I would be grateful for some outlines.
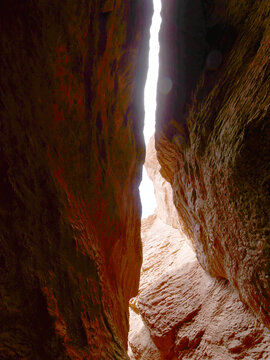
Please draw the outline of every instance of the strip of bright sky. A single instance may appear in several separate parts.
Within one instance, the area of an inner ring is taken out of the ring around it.
[[[156,95],[159,64],[159,45],[158,36],[161,22],[161,18],[160,14],[161,10],[161,0],[153,0],[154,10],[150,32],[150,41],[149,64],[144,96],[145,111],[145,115],[144,136],[146,145],[148,144],[150,137],[154,134],[155,130]],[[142,206],[142,219],[154,213],[156,206],[156,201],[155,199],[153,185],[146,173],[145,167],[143,167],[143,178],[140,187],[140,191]]]

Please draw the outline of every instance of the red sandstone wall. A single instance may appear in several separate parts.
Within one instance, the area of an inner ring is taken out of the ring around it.
[[[259,321],[250,308],[240,300],[238,291],[226,280],[213,278],[201,267],[189,241],[180,230],[173,227],[179,221],[169,191],[169,185],[159,173],[160,166],[156,158],[153,137],[147,147],[145,167],[152,179],[157,200],[157,206],[156,213],[142,220],[141,235],[142,233],[143,258],[138,295],[130,301],[129,357],[133,360],[180,360],[201,359],[228,360],[237,359],[253,360],[270,359],[270,331]]]
[[[126,359],[128,321],[128,299],[137,292],[141,260],[140,223],[141,206],[138,193],[144,150],[142,135],[143,117],[143,92],[147,63],[147,52],[151,10],[149,1],[50,1],[3,1],[0,6],[1,133],[0,138],[1,193],[0,198],[0,359]]]
[[[176,5],[175,1],[163,2],[163,17],[167,19],[163,24],[161,32],[160,77],[170,76],[173,82],[172,90],[167,96],[159,93],[158,97],[156,145],[163,176],[171,183],[174,193],[174,202],[184,225],[186,233],[192,238],[199,262],[211,275],[228,279],[239,292],[242,300],[249,305],[258,317],[270,328],[270,278],[269,233],[270,204],[269,200],[270,152],[269,92],[270,58],[269,44],[270,38],[270,17],[268,1],[226,1],[215,1],[215,7],[202,9],[200,0],[192,3],[198,16],[198,23],[194,22],[189,6],[185,11],[191,18],[185,17],[184,23],[172,23],[176,15],[172,11]],[[209,54],[214,50],[218,50],[222,56],[221,64],[214,70],[208,67]],[[195,55],[204,43],[204,63]],[[197,81],[190,73],[190,67],[197,70]],[[186,36],[182,32],[181,24],[186,30]],[[175,38],[174,48],[170,41]],[[187,42],[192,34],[192,42]],[[175,37],[179,33],[181,37]],[[182,67],[179,71],[179,63]],[[169,5],[171,10],[167,11]]]

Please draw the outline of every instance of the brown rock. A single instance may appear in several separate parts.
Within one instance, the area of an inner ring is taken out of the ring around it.
[[[174,227],[175,228],[179,228],[179,223],[178,214],[176,209],[173,203],[173,194],[172,189],[169,183],[161,176],[160,171],[161,168],[156,156],[155,144],[154,135],[150,140],[147,146],[145,163],[145,167],[148,175],[152,181],[154,186],[154,191],[156,199],[157,205],[156,213],[161,220],[165,223]]]
[[[156,346],[151,338],[150,333],[147,327],[144,323],[140,315],[131,309],[130,310],[130,323],[131,325],[129,333],[129,351],[128,353],[131,360],[141,359],[148,360],[164,360],[159,350]]]
[[[142,221],[143,252],[144,256],[139,294],[137,300],[136,313],[131,309],[129,344],[132,350],[131,359],[152,359],[165,359],[216,359],[220,360],[233,359],[268,359],[270,355],[270,332],[256,318],[250,309],[240,301],[237,291],[227,281],[213,278],[204,271],[198,262],[194,252],[184,239],[180,237],[178,231],[165,224],[157,216],[152,216]]]
[[[174,270],[177,265],[181,265],[182,258],[189,258],[190,254],[185,254],[184,249],[188,246],[185,240],[185,236],[180,234],[179,231],[166,224],[155,215],[154,215],[142,220],[142,226],[143,262],[140,278],[139,294],[145,291],[152,283],[154,278],[162,278],[165,270]],[[178,249],[183,248],[181,253]],[[164,242],[160,240],[164,238]]]
[[[143,117],[143,88],[145,79],[151,8],[150,2],[98,1],[11,1],[3,0],[0,6],[0,42],[1,98],[0,167],[1,172],[0,225],[0,360],[38,359],[127,359],[128,300],[137,293],[141,261],[140,220],[141,208],[138,189],[144,155],[144,145],[142,137]]]
[[[161,32],[160,77],[169,75],[176,84],[168,95],[159,94],[158,98],[156,143],[157,155],[161,165],[161,174],[172,184],[174,201],[186,233],[192,238],[199,262],[211,275],[227,278],[238,291],[242,300],[249,306],[268,328],[270,328],[270,234],[269,221],[270,215],[269,188],[270,166],[270,143],[269,101],[270,83],[268,79],[270,72],[270,25],[269,2],[258,0],[251,3],[244,1],[226,1],[226,12],[217,6],[215,25],[201,30],[201,35],[206,37],[206,44],[209,50],[219,50],[222,55],[222,64],[214,71],[205,71],[190,77],[190,73],[194,65],[198,69],[201,58],[196,58],[199,42],[198,32],[189,50],[180,46],[187,44],[188,36],[181,41],[175,42],[174,49],[169,41],[176,30],[169,10]],[[200,4],[196,1],[193,5],[200,13]],[[164,3],[163,12],[168,8]],[[179,64],[185,65],[179,70]],[[199,32],[199,24],[195,30]],[[173,9],[175,3],[171,2]]]

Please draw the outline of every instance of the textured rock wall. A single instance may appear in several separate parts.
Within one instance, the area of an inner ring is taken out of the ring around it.
[[[250,2],[230,0],[226,2],[216,0],[211,7],[206,1],[184,2],[163,2],[163,16],[166,20],[161,28],[160,81],[165,77],[172,79],[172,90],[166,95],[159,92],[158,99],[156,144],[162,175],[172,184],[174,195],[174,202],[186,232],[192,239],[200,263],[211,275],[226,278],[239,292],[242,301],[249,305],[258,317],[270,328],[270,234],[269,230],[270,206],[269,197],[270,151],[269,91],[270,59],[269,43],[270,37],[270,12],[268,0]],[[178,16],[176,5],[181,3],[181,10],[191,16],[175,23],[174,18]],[[196,15],[192,16],[193,6]],[[174,45],[170,42],[175,39]]]
[[[175,228],[179,228],[179,221],[178,214],[174,205],[173,204],[173,194],[172,189],[169,183],[161,176],[160,172],[161,168],[156,155],[155,144],[154,136],[151,137],[147,146],[147,149],[145,161],[145,168],[148,175],[152,182],[154,187],[154,191],[157,204],[156,213],[161,220],[165,223]]]
[[[127,359],[128,301],[137,291],[141,261],[140,222],[141,208],[138,191],[144,154],[144,145],[142,137],[143,113],[143,93],[147,64],[147,50],[152,7],[150,1],[68,1],[3,1],[0,6],[0,43],[1,99],[0,166],[1,172],[0,221],[0,358],[4,360],[17,359]]]
[[[251,360],[270,359],[270,332],[257,319],[249,308],[242,303],[237,292],[227,281],[212,278],[201,267],[194,252],[177,230],[162,222],[157,216],[153,215],[142,221],[142,234],[144,258],[142,268],[139,295],[132,303],[131,308],[129,342],[130,348],[129,353],[132,360],[171,360],[202,359],[225,360],[240,359]]]
[[[164,222],[159,216],[155,214],[142,221],[143,262],[138,296],[131,301],[130,309],[129,356],[134,360],[140,360],[213,359],[217,360],[248,359],[252,360],[269,359],[270,355],[270,331],[261,324],[250,309],[239,298],[238,292],[225,279],[215,279],[205,272],[199,263],[193,250],[189,245],[184,235],[176,229]],[[153,158],[151,166],[152,170],[156,164],[153,146],[147,146],[147,167]],[[163,195],[164,199],[158,205],[166,203],[166,186],[164,191],[159,193],[159,197]],[[165,214],[168,204],[162,210],[158,210],[157,214]],[[161,190],[159,177],[154,177],[158,187]],[[163,219],[167,220],[172,214],[171,209]]]

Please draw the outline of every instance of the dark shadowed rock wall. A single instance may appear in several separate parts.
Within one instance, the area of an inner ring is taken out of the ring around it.
[[[213,276],[227,278],[238,291],[242,300],[249,306],[268,328],[270,328],[270,232],[269,224],[270,212],[269,182],[270,174],[270,100],[269,96],[270,86],[269,78],[270,74],[270,10],[268,1],[219,1],[212,2],[196,1],[189,5],[184,1],[163,2],[163,16],[166,20],[161,28],[160,81],[164,77],[170,77],[172,81],[172,90],[166,95],[158,93],[156,146],[162,174],[172,185],[174,193],[174,202],[186,232],[192,239],[200,264]],[[176,11],[180,3],[188,14],[195,5],[198,19],[190,13],[190,17],[175,27],[171,12],[167,13],[168,4]],[[198,58],[194,57],[201,46],[205,54]],[[188,28],[184,34],[180,28],[184,25]],[[171,38],[175,39],[174,48],[171,44]],[[179,69],[179,64],[184,64],[184,68]],[[194,66],[197,71],[190,73]],[[193,34],[189,43],[189,34]]]
[[[140,226],[141,208],[138,191],[145,149],[142,136],[143,116],[143,89],[146,73],[149,30],[152,7],[150,1],[97,1],[37,1],[3,0],[0,6],[0,47],[1,95],[0,168],[1,172],[0,215],[0,358],[4,360],[14,359],[126,359],[128,321],[128,301],[137,291],[141,261]]]

